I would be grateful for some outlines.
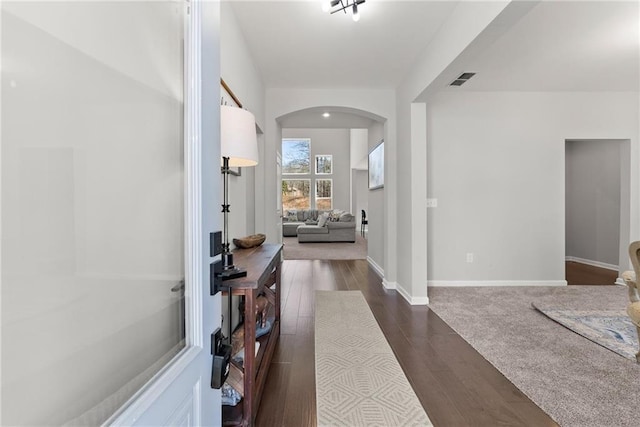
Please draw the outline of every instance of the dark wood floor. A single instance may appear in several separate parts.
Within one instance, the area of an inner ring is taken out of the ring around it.
[[[615,282],[618,276],[618,272],[611,270],[580,263],[567,261],[565,264],[566,279],[569,285],[615,285]]]
[[[256,421],[256,426],[284,426],[303,427],[316,425],[314,337],[314,290],[361,290],[430,419],[437,426],[553,426],[558,425],[523,394],[426,306],[411,306],[394,291],[385,291],[380,284],[381,280],[368,266],[366,260],[344,261],[308,261],[286,260],[283,265],[282,286],[282,335],[270,369],[264,393]]]

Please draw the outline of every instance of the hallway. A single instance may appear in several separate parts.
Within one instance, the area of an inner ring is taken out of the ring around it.
[[[282,285],[282,320],[280,341],[272,362],[256,422],[256,426],[316,426],[316,416],[314,354],[314,290],[361,290],[429,417],[435,425],[449,426],[494,425],[498,422],[505,425],[549,426],[555,423],[426,306],[409,306],[397,292],[383,290],[378,277],[364,260],[332,261],[287,260],[283,262]]]

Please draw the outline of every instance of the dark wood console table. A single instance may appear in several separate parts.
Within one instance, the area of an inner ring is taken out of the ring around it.
[[[280,308],[281,292],[280,288],[282,244],[264,244],[258,247],[247,249],[237,249],[233,251],[235,265],[247,270],[247,276],[223,282],[225,286],[230,286],[232,295],[244,296],[244,323],[239,327],[244,328],[244,360],[242,368],[232,362],[231,369],[236,373],[235,377],[241,378],[241,383],[233,386],[242,389],[243,400],[235,407],[223,407],[223,425],[237,425],[248,426],[253,425],[260,402],[268,371],[280,333]],[[270,302],[269,319],[271,326],[270,332],[257,339],[260,343],[259,352],[255,353],[256,318],[255,305],[256,299],[263,292]]]

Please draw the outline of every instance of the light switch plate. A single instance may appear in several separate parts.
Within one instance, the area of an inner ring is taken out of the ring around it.
[[[427,198],[427,208],[436,208],[438,204],[438,200],[435,198]]]

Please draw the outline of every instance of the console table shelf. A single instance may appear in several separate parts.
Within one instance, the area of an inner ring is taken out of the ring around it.
[[[276,347],[280,332],[280,298],[281,258],[282,244],[264,244],[258,247],[247,249],[237,249],[233,252],[235,265],[247,270],[247,276],[223,282],[225,286],[230,286],[232,295],[244,296],[243,326],[244,330],[244,351],[245,357],[242,368],[233,365],[233,369],[242,369],[243,400],[235,407],[223,407],[223,424],[249,426],[253,425],[260,402],[269,367]],[[258,295],[264,292],[271,305],[270,315],[271,329],[267,334],[259,338],[260,346],[257,357],[255,351],[256,320],[255,303]]]

